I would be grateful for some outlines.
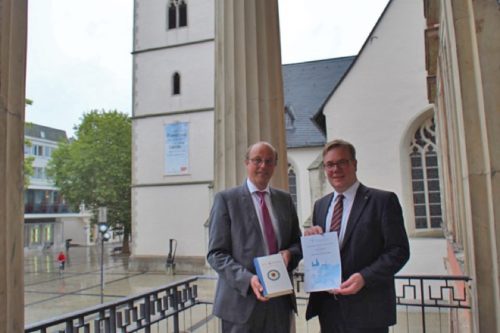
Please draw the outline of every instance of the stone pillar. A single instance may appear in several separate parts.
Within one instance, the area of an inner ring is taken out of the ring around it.
[[[463,182],[465,210],[467,222],[465,233],[466,241],[464,245],[467,267],[473,280],[473,295],[474,331],[483,332],[500,332],[500,287],[499,278],[500,230],[499,226],[500,216],[500,150],[498,144],[500,140],[500,114],[499,110],[500,98],[498,92],[500,88],[498,59],[500,59],[500,41],[497,36],[500,26],[500,12],[497,2],[482,0],[472,1],[451,1],[456,39],[456,48],[460,78],[461,107],[456,111],[462,113],[458,115],[463,144],[460,148],[460,155],[464,157],[462,178]]]
[[[214,188],[215,192],[241,184],[246,176],[244,157],[247,148],[250,144],[260,141],[269,141],[278,151],[278,163],[271,185],[287,190],[287,164],[284,119],[283,85],[282,80],[278,9],[277,0],[254,0],[250,1],[216,0],[216,37],[215,60],[216,64],[215,85],[215,173]]]
[[[25,97],[26,47],[27,37],[27,0],[0,0],[0,300],[0,332],[24,332],[23,257],[23,179],[22,170],[24,155],[24,119]]]

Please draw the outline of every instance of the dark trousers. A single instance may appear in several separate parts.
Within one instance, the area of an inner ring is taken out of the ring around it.
[[[388,327],[360,328],[348,327],[345,322],[342,315],[341,309],[338,302],[332,297],[325,300],[321,307],[321,311],[319,315],[319,319],[321,331],[321,333],[388,333],[389,330]]]
[[[271,298],[268,302],[257,302],[257,303],[247,323],[239,324],[222,320],[222,333],[289,333],[292,316],[293,313],[290,304],[289,296]]]

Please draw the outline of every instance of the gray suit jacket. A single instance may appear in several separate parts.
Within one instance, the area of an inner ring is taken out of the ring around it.
[[[210,265],[219,275],[213,310],[214,314],[224,320],[240,324],[246,323],[255,307],[257,300],[250,286],[250,279],[255,273],[253,258],[266,255],[265,244],[258,218],[251,195],[245,182],[242,186],[236,187],[216,194],[209,219],[209,242],[207,258]],[[274,213],[278,223],[279,242],[278,246],[280,250],[288,249],[292,254],[292,259],[288,268],[289,272],[296,268],[301,258],[300,239],[301,233],[295,208],[291,196],[287,193],[271,187],[270,196]],[[294,300],[290,300],[291,307]]]

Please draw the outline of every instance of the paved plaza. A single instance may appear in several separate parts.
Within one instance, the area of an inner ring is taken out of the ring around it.
[[[25,291],[25,321],[26,325],[45,320],[89,307],[97,305],[101,302],[100,287],[100,247],[71,247],[68,252],[68,261],[64,271],[60,272],[56,258],[58,252],[49,251],[25,252]],[[128,257],[120,255],[112,255],[111,246],[105,250],[104,263],[104,303],[147,291],[189,277],[185,275],[173,275],[166,272],[140,272],[128,270]],[[410,261],[400,274],[446,274],[443,258],[446,256],[446,244],[444,239],[411,239],[411,246],[412,255]],[[209,272],[199,283],[199,296],[203,299],[212,299],[215,286],[215,274]],[[305,302],[299,302],[299,319],[297,323],[297,332],[317,331],[315,322],[310,322],[306,328],[301,327],[304,323],[303,316],[305,309]]]
[[[100,247],[96,246],[89,247],[71,247],[68,252],[68,259],[64,271],[60,272],[57,260],[57,252],[43,251],[25,253],[25,324],[29,324],[100,304],[101,300],[100,269]],[[174,275],[163,272],[137,272],[128,270],[128,257],[120,255],[112,255],[109,247],[105,251],[103,268],[105,285],[103,291],[103,299],[104,303],[132,295],[141,293],[188,277],[184,275]],[[206,289],[212,290],[215,281],[210,279]]]

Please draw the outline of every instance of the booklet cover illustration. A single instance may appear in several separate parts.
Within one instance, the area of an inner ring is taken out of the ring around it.
[[[341,264],[337,232],[330,232],[320,235],[302,236],[301,241],[304,263],[304,290],[307,292],[321,291],[339,288],[341,283]]]

